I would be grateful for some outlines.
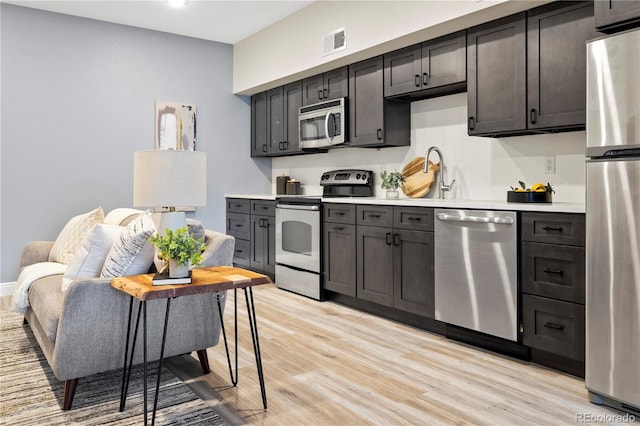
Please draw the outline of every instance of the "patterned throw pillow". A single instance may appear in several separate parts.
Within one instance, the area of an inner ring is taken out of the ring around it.
[[[102,223],[104,219],[104,213],[102,207],[98,208],[90,212],[76,216],[69,220],[56,239],[50,251],[48,260],[51,262],[56,262],[65,264],[69,264],[82,242],[85,236],[93,227],[97,223]]]
[[[154,253],[153,246],[146,240],[156,232],[155,224],[151,218],[151,214],[148,211],[141,214],[127,226],[116,240],[111,248],[103,266],[100,276],[104,278],[110,278],[127,275],[134,275],[148,272],[153,260]]]
[[[66,292],[73,281],[80,278],[90,278],[99,276],[111,247],[124,229],[124,227],[112,225],[100,224],[96,224],[89,233],[87,233],[80,247],[73,257],[66,270],[62,279],[62,284],[61,291]]]

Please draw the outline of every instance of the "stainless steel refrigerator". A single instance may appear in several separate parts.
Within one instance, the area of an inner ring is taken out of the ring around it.
[[[586,221],[587,225],[586,244],[586,384],[592,402],[611,406],[640,415],[640,30],[634,30],[587,42],[587,76]]]

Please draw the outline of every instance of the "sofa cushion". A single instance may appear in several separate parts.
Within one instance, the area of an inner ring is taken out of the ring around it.
[[[157,231],[149,212],[144,212],[135,219],[124,229],[111,248],[103,266],[100,276],[106,278],[111,278],[126,275],[134,275],[148,272],[150,267],[153,262],[154,252],[154,247],[146,240]]]
[[[120,235],[124,228],[120,226],[97,224],[86,234],[80,247],[72,259],[62,279],[61,291],[66,292],[73,281],[78,278],[87,278],[98,277],[101,272],[107,256],[111,248],[116,240]]]
[[[52,275],[36,280],[31,286],[29,292],[29,301],[30,307],[34,312],[48,339],[55,342],[58,324],[62,310],[65,293],[61,292],[61,282],[62,274],[58,275]]]
[[[69,220],[57,237],[51,249],[48,260],[51,262],[57,262],[65,264],[69,264],[75,253],[78,249],[84,237],[96,223],[102,223],[104,219],[104,213],[102,207],[96,209],[84,214],[78,215]]]
[[[130,208],[117,208],[108,212],[104,219],[105,224],[122,226],[126,226],[140,214],[144,212],[141,210]]]

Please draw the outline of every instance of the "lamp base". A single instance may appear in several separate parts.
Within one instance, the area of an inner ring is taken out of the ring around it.
[[[175,211],[171,212],[165,212],[161,213],[160,222],[158,232],[159,235],[166,235],[166,229],[170,229],[174,231],[179,228],[187,226],[186,217],[185,212],[179,211]]]

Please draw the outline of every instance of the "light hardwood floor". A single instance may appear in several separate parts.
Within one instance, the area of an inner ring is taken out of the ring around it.
[[[583,380],[540,366],[462,344],[428,332],[371,315],[330,302],[318,302],[267,285],[254,288],[254,295],[269,408],[263,411],[243,294],[239,291],[238,316],[240,377],[237,387],[231,387],[223,343],[209,350],[212,373],[194,378],[197,386],[212,387],[220,401],[209,401],[212,405],[221,404],[235,411],[243,423],[259,425],[442,425],[455,424],[518,425],[555,425],[584,423],[585,416],[617,416],[620,412],[589,403]],[[225,318],[231,339],[233,335],[233,292],[229,292]],[[191,371],[198,373],[198,362],[190,357]]]

